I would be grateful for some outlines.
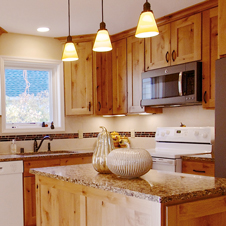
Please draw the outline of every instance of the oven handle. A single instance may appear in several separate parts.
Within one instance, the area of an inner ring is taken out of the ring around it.
[[[152,162],[157,164],[168,165],[176,165],[176,160],[172,159],[157,158],[153,158],[152,156]]]
[[[181,72],[179,73],[178,82],[178,88],[179,96],[182,96],[183,95],[182,90],[182,80],[183,72]]]

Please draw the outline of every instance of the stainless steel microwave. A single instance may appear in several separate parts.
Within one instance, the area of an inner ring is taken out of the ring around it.
[[[142,73],[142,97],[141,106],[149,106],[162,107],[182,105],[188,105],[201,104],[202,98],[202,62],[190,62],[192,63],[187,63],[158,69],[149,71]]]

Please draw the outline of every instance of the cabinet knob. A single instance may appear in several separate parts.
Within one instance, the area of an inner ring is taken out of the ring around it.
[[[89,111],[91,111],[91,102],[89,102]]]
[[[98,101],[99,107],[98,111],[102,110],[101,109],[101,103],[99,102]]]
[[[176,53],[174,49],[172,53],[172,58],[173,62],[174,62],[176,58]]]
[[[169,61],[169,52],[167,50],[165,57],[167,64]]]
[[[203,97],[204,102],[206,105],[207,101],[206,98],[207,92],[205,90]]]

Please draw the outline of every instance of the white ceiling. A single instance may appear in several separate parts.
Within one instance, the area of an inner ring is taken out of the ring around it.
[[[67,8],[68,4],[68,0],[0,0],[0,27],[4,28],[7,32],[54,37],[68,36],[68,13]],[[112,35],[131,28],[136,27],[140,13],[143,9],[144,0],[104,0],[104,21],[111,36]],[[101,0],[71,0],[71,35],[92,34],[96,33],[99,28],[99,25],[101,21]],[[158,18],[171,13],[206,0],[149,0],[152,9],[156,18]],[[50,28],[50,31],[46,33],[40,33],[36,31],[37,27],[46,26]]]

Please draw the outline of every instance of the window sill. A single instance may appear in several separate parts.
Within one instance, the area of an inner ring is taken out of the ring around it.
[[[65,130],[65,128],[63,127],[56,127],[53,129],[52,129],[48,127],[40,127],[38,128],[15,128],[3,129],[2,134],[18,134],[16,133],[23,134],[29,134],[33,133],[31,134],[42,133],[49,134],[59,132],[64,132]]]

